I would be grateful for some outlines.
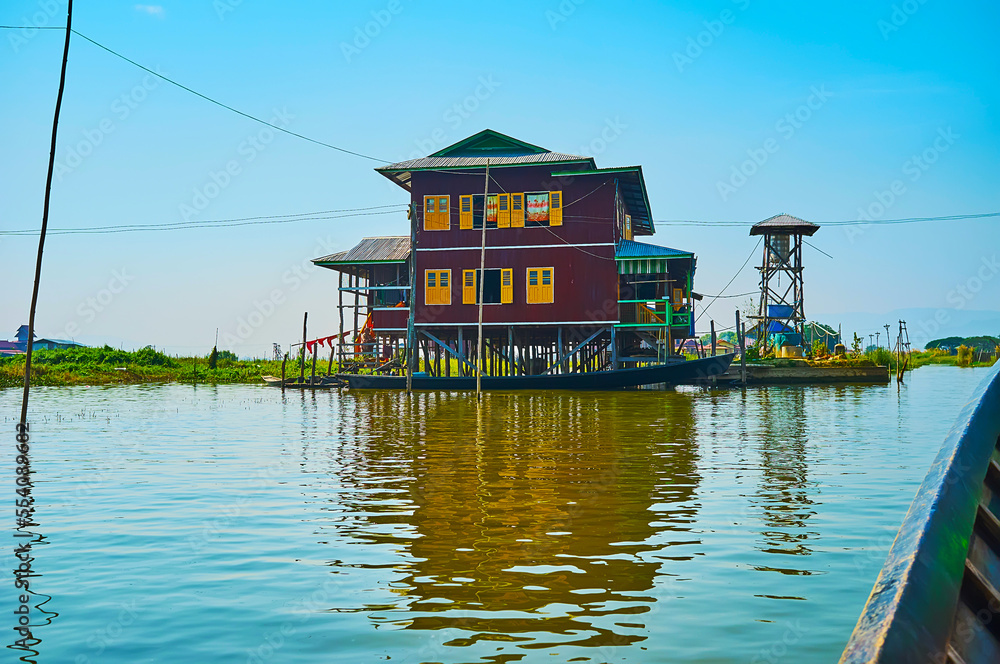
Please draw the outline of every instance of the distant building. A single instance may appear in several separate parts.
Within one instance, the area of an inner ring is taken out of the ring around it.
[[[29,337],[29,329],[28,325],[21,325],[16,332],[14,341],[0,341],[0,355],[10,355],[23,354],[26,350]],[[64,349],[78,347],[86,347],[85,345],[71,340],[40,338],[35,337],[32,342],[32,350],[43,350]]]

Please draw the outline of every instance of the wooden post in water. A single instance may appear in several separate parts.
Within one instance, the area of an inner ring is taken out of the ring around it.
[[[300,374],[299,378],[300,382],[304,382],[305,362],[305,358],[306,348],[305,344],[307,339],[307,321],[308,313],[304,312],[301,355],[300,362]]]
[[[329,377],[332,371],[332,366],[334,354],[334,349],[333,340],[330,340],[330,357],[328,366],[328,370],[326,375]],[[339,370],[339,365],[338,368]]]
[[[746,353],[745,332],[745,328],[741,321],[740,313],[737,308],[736,315],[736,332],[741,354],[741,382],[744,386],[746,383]]]
[[[282,360],[281,371],[281,385],[283,392],[285,387],[286,371],[286,365],[288,357],[288,353],[286,352]]]
[[[714,358],[716,356],[717,342],[714,320],[710,320],[711,334],[711,354]]]
[[[318,343],[313,343],[313,352],[310,384],[315,384],[318,347]]]
[[[339,271],[338,293],[339,335],[337,338],[337,347],[338,373],[343,365],[344,322],[343,286],[344,280],[344,273]]]

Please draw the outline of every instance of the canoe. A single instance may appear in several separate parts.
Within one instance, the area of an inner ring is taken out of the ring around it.
[[[999,362],[963,408],[912,502],[865,607],[840,661],[844,664],[894,663],[975,664],[1000,662],[1000,366]]]
[[[489,390],[613,390],[655,384],[687,384],[724,373],[730,365],[735,353],[692,360],[682,360],[654,366],[585,373],[569,373],[526,376],[482,377],[482,389]],[[338,378],[346,382],[349,387],[355,389],[406,389],[406,377],[356,374],[337,374]],[[476,386],[476,377],[435,377],[423,375],[415,375],[412,380],[414,390],[474,390]]]

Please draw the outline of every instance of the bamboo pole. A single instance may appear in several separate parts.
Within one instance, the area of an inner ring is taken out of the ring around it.
[[[481,399],[482,354],[483,348],[483,301],[485,274],[485,263],[486,237],[488,214],[489,165],[489,157],[486,161],[485,174],[483,212],[481,244],[481,259],[478,288],[479,298],[477,335],[478,339],[478,345],[476,387],[477,400]]]
[[[318,343],[313,343],[313,354],[312,361],[311,376],[310,383],[314,385],[315,384],[318,349]]]
[[[58,127],[65,84],[72,23],[72,0],[68,0],[67,19],[62,63],[51,134],[50,151],[45,190],[42,219],[39,237],[32,294],[29,310],[28,335],[26,345],[24,381],[20,419],[18,430],[19,440],[21,435],[27,436],[27,417],[36,310],[39,290],[43,254],[49,216],[52,180],[56,155]]]
[[[307,338],[307,322],[308,312],[304,312],[302,339],[302,350],[299,365],[300,363],[300,374],[299,378],[300,382],[304,382],[305,366],[305,357],[306,349],[305,345]]]
[[[408,394],[412,393],[412,366],[415,341],[415,311],[416,289],[416,251],[417,215],[415,202],[411,202],[409,213],[410,221],[410,244],[409,267],[409,287],[408,296],[409,308],[407,324],[407,336],[404,361],[406,365],[406,390]]]

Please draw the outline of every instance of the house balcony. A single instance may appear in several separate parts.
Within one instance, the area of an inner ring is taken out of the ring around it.
[[[615,327],[622,328],[642,328],[651,329],[667,327],[681,327],[689,330],[691,323],[690,305],[684,304],[676,307],[671,305],[669,298],[650,300],[622,300],[618,301],[619,309],[619,323]]]

